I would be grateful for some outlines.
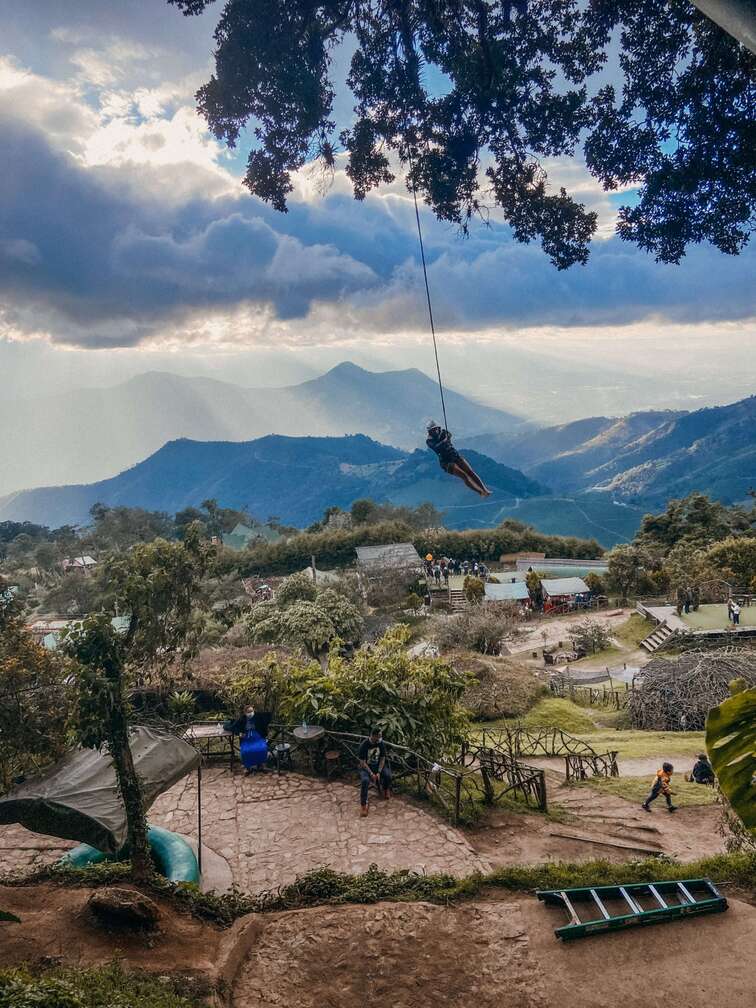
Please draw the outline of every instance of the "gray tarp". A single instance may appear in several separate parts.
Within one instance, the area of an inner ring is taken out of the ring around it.
[[[107,750],[78,749],[69,753],[57,764],[41,776],[26,782],[0,800],[0,824],[19,823],[34,832],[82,842],[109,853],[117,853],[128,839],[125,809],[118,790],[114,766]],[[134,727],[130,737],[130,746],[137,772],[141,778],[146,808],[161,794],[199,764],[200,754],[182,739],[145,727]]]

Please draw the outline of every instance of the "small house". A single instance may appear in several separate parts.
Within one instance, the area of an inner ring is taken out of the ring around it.
[[[548,612],[559,607],[579,608],[588,604],[591,596],[590,590],[583,580],[577,576],[553,579],[541,579],[541,587],[543,596],[544,612]]]
[[[62,568],[65,573],[80,573],[87,575],[91,573],[97,565],[97,561],[92,557],[87,555],[77,557],[67,558],[62,561]]]
[[[420,556],[412,543],[395,543],[375,546],[364,546],[356,547],[357,561],[358,567],[369,576],[377,576],[386,571],[412,573],[422,571],[423,563]]]
[[[531,603],[530,595],[527,585],[524,581],[513,578],[502,583],[485,582],[485,589],[484,602],[510,602],[530,608]]]

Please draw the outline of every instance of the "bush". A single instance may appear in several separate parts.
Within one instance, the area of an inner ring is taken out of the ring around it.
[[[575,650],[580,653],[589,654],[594,654],[606,649],[611,642],[609,629],[603,624],[591,618],[587,618],[569,630],[569,635]]]
[[[529,669],[504,660],[492,661],[471,658],[454,660],[456,665],[463,668],[474,677],[463,696],[463,702],[474,720],[488,721],[503,718],[521,718],[546,691],[544,685],[537,680]]]
[[[464,579],[463,585],[465,597],[471,605],[480,605],[485,595],[485,587],[484,582],[479,578],[468,574]]]
[[[499,655],[506,652],[504,638],[511,636],[516,627],[516,616],[513,608],[505,604],[499,605],[492,604],[449,616],[438,616],[432,621],[430,632],[433,640],[441,651],[462,648],[488,655]]]
[[[86,969],[63,968],[34,975],[25,968],[0,969],[0,1005],[4,1008],[117,1008],[201,1008],[201,1000],[186,994],[187,978],[176,979],[140,974],[125,973],[117,964]]]
[[[468,682],[468,674],[439,659],[411,658],[405,649],[410,630],[398,625],[390,631],[372,648],[359,650],[352,661],[347,661],[332,652],[324,669],[317,664],[289,664],[284,673],[285,690],[281,706],[282,717],[290,723],[316,720],[319,724],[334,730],[364,734],[373,725],[380,726],[388,742],[406,746],[431,759],[440,759],[458,748],[470,727],[467,715],[460,701]]]

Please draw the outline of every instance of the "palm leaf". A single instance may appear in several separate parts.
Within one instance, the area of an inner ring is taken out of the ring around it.
[[[756,828],[756,687],[737,693],[709,711],[706,723],[706,747],[721,789],[737,814],[750,831]]]

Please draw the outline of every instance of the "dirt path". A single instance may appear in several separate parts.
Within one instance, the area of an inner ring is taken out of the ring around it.
[[[522,633],[510,646],[512,655],[550,647],[561,641],[566,644],[569,640],[569,630],[576,624],[584,620],[586,616],[585,611],[569,615],[550,618],[545,617],[524,625]],[[634,610],[628,609],[610,610],[614,614],[610,616],[600,612],[590,612],[590,617],[605,625],[610,632],[623,623]]]
[[[719,833],[719,809],[715,806],[687,807],[670,814],[660,807],[648,815],[633,802],[585,787],[555,786],[552,779],[549,794],[552,810],[565,812],[564,822],[541,816],[498,811],[492,813],[484,826],[469,834],[476,851],[495,866],[542,863],[548,861],[583,861],[602,857],[616,863],[661,854],[684,861],[690,861],[724,852],[723,840]]]
[[[734,899],[725,913],[595,936],[566,944],[556,939],[552,929],[564,923],[563,915],[530,897],[479,900],[449,908],[424,903],[312,908],[265,917],[261,934],[240,970],[234,989],[233,1008],[322,1008],[373,1008],[377,1003],[399,1008],[594,1008],[643,1008],[664,1003],[680,1008],[728,1008],[751,1003],[756,975],[756,962],[752,954],[756,937],[756,908]]]

